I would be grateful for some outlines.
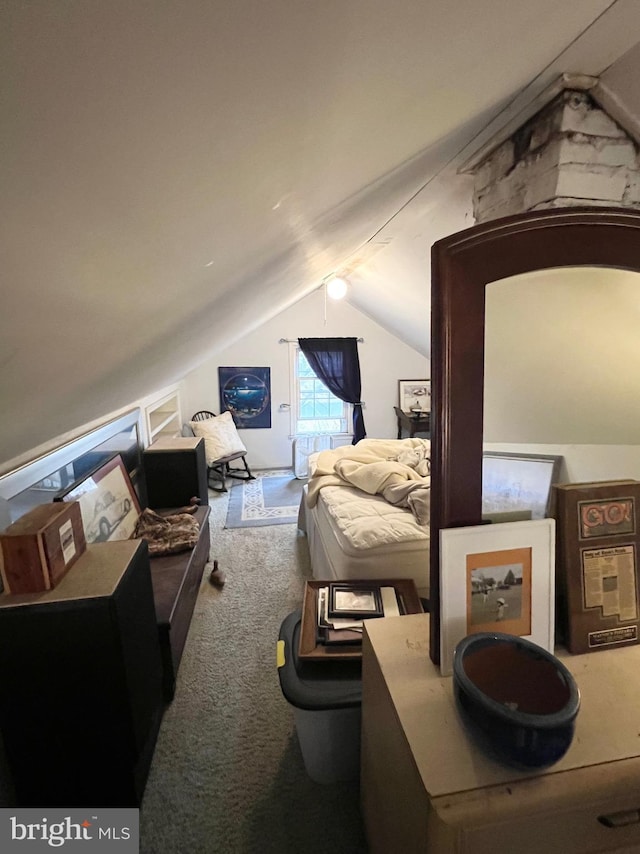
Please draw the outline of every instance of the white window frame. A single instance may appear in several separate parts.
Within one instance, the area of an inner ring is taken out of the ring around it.
[[[299,387],[297,372],[297,358],[300,348],[297,341],[290,341],[289,345],[290,381],[290,433],[292,438],[313,435],[353,436],[350,427],[352,420],[352,404],[343,403],[342,429],[336,430],[319,431],[315,434],[305,433],[298,433],[299,410],[300,406]]]

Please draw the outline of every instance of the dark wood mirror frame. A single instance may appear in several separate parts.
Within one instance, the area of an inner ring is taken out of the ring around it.
[[[478,225],[438,241],[432,248],[431,363],[432,396],[431,419],[432,468],[432,492],[430,526],[430,656],[435,665],[440,663],[440,614],[439,533],[441,529],[479,524],[481,520],[483,431],[485,287],[494,281],[542,269],[582,266],[610,267],[640,272],[640,213],[625,209],[584,207],[531,212]]]

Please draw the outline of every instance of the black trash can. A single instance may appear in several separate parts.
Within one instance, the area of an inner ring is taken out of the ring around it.
[[[278,674],[283,695],[293,708],[295,725],[307,774],[317,783],[331,783],[358,779],[360,762],[360,735],[362,686],[360,661],[299,661],[298,650],[302,611],[298,609],[286,617],[280,628],[277,650]]]

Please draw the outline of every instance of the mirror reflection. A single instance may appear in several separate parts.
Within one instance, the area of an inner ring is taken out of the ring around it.
[[[538,271],[494,282],[486,287],[484,406],[484,449],[563,456],[564,460],[560,481],[580,481],[640,477],[640,274],[623,270],[598,267],[573,267]]]

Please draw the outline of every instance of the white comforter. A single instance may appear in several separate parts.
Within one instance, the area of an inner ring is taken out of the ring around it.
[[[412,438],[397,440],[365,439],[352,446],[343,446],[333,450],[321,452],[318,456],[315,468],[308,484],[307,502],[312,508],[317,501],[319,491],[326,486],[354,486],[369,494],[380,494],[391,504],[409,508],[420,525],[428,525],[430,501],[430,442],[424,439]]]

